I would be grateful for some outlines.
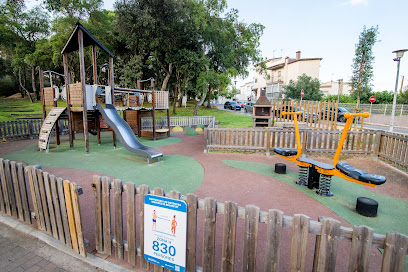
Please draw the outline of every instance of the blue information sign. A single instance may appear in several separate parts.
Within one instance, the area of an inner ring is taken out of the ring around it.
[[[181,272],[185,271],[186,255],[186,243],[187,221],[187,206],[185,202],[181,200],[177,200],[153,195],[146,195],[144,201],[144,256],[147,261],[171,270]]]

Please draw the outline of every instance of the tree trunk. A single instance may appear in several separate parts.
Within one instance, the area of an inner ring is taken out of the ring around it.
[[[31,74],[32,80],[32,87],[35,99],[36,100],[40,100],[40,95],[36,88],[36,81],[35,72],[35,68],[33,65],[31,68],[32,72]]]
[[[18,72],[19,78],[19,85],[22,90],[26,91],[27,94],[31,102],[33,103],[33,100],[28,90],[23,86],[21,78],[21,69],[19,69],[19,74]]]
[[[211,109],[211,94],[212,90],[210,89],[209,88],[208,95],[208,99],[207,108],[210,109]]]
[[[208,92],[208,90],[206,91],[204,91],[203,95],[200,100],[199,102],[195,101],[195,107],[193,116],[197,116],[198,114],[199,107],[203,104],[206,98],[206,96]]]
[[[168,70],[164,69],[166,73],[166,77],[164,79],[162,84],[161,91],[165,91],[166,89],[167,84],[170,78],[172,71],[172,63],[169,63],[169,65]]]

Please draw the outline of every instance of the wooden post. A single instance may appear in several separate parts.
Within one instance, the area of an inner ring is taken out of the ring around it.
[[[375,134],[375,141],[373,149],[373,159],[376,160],[378,159],[379,153],[381,149],[381,143],[382,133],[383,131],[381,130],[377,130]]]
[[[102,185],[101,176],[94,175],[93,178],[93,184],[95,209],[95,246],[97,251],[99,252],[103,252],[103,246],[104,248],[103,239],[103,226],[102,203]]]
[[[73,132],[73,127],[71,111],[70,106],[71,108],[70,99],[70,94],[69,90],[70,78],[68,64],[68,59],[67,54],[65,51],[63,54],[64,75],[65,86],[67,99],[67,111],[68,117],[69,135],[70,147],[72,150],[74,146],[73,141],[74,137],[73,136],[74,130]]]
[[[111,230],[111,223],[110,202],[110,181],[108,177],[103,175],[102,180],[102,207],[103,241],[103,245],[104,253],[108,255],[112,254]]]
[[[281,242],[281,238],[283,222],[283,212],[278,210],[270,209],[268,214],[267,229],[267,240],[265,262],[264,267],[264,271],[279,271],[280,248]]]
[[[203,264],[202,271],[205,272],[210,272],[214,271],[215,248],[216,214],[216,200],[210,197],[206,197],[204,201],[204,216],[203,239],[202,266]]]
[[[197,215],[198,197],[193,194],[187,194],[186,199],[188,216],[187,221],[187,238],[186,267],[186,271],[196,271],[196,253],[197,231]]]
[[[236,240],[236,228],[238,211],[237,207],[237,203],[233,202],[227,201],[224,207],[224,223],[223,234],[222,253],[222,257],[221,272],[234,271],[235,249]]]
[[[123,235],[123,229],[122,196],[122,184],[121,180],[115,178],[114,183],[114,211],[115,209],[114,216],[115,241],[114,245],[115,251],[115,257],[121,260],[125,259],[124,258]]]
[[[42,112],[43,120],[45,120],[46,116],[45,102],[44,91],[44,83],[43,70],[40,66],[39,71],[39,77],[40,89],[42,105],[43,114]]]
[[[349,271],[362,271],[364,272],[369,271],[369,262],[371,253],[371,249],[373,238],[373,229],[365,226],[353,226],[352,244],[350,252]]]
[[[113,58],[111,55],[109,58],[109,80],[111,88],[111,96],[112,104],[115,105],[114,94],[114,90],[115,86],[114,81],[114,73]],[[113,141],[113,145],[116,149],[116,135],[114,131],[112,131]]]
[[[137,253],[136,248],[136,209],[135,205],[136,201],[135,193],[136,195],[135,184],[132,182],[127,182],[125,186],[126,186],[126,198],[127,220],[127,231],[128,253],[128,263],[129,263],[135,266],[136,264]]]
[[[245,208],[245,224],[244,241],[244,245],[243,262],[242,271],[256,271],[256,255],[258,232],[258,227],[259,221],[260,211],[259,207],[252,205],[247,205]]]
[[[93,45],[92,50],[92,56],[93,74],[93,84],[96,85],[98,84],[97,65],[96,54],[96,45]],[[95,119],[95,124],[97,132],[97,142],[99,146],[101,142],[100,137],[100,128],[99,115],[99,111],[95,111],[94,117]],[[95,94],[95,99],[96,103],[98,102],[97,98],[97,94]]]
[[[306,271],[306,257],[308,236],[310,220],[311,219],[307,216],[299,214],[295,214],[292,224],[292,238],[290,260],[289,271]]]
[[[79,56],[80,66],[80,74],[81,86],[83,98],[82,104],[83,108],[83,132],[85,144],[85,150],[88,155],[89,151],[89,142],[88,127],[87,106],[86,92],[85,77],[85,71],[84,54],[83,33],[82,29],[79,28],[78,31]]]
[[[408,237],[402,234],[398,233],[387,233],[386,238],[384,244],[384,250],[382,266],[382,272],[404,272],[404,263],[406,258],[406,254],[408,246]]]
[[[316,263],[316,271],[335,271],[338,244],[340,235],[340,228],[341,224],[339,221],[329,218],[323,220],[323,225],[322,225],[320,241],[318,257]]]

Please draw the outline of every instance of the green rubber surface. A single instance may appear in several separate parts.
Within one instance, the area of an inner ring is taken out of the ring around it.
[[[49,153],[38,151],[37,143],[28,146],[23,150],[8,154],[3,158],[11,160],[22,161],[32,165],[37,164],[44,167],[80,169],[102,173],[126,181],[131,181],[138,185],[146,184],[151,188],[160,187],[167,191],[172,190],[176,190],[183,194],[192,193],[200,187],[203,181],[204,173],[203,167],[193,158],[182,155],[164,155],[158,163],[156,159],[153,163],[147,164],[147,159],[137,155],[128,151],[117,141],[117,149],[113,148],[111,134],[102,135],[101,138],[102,145],[98,146],[96,142],[96,137],[90,137],[90,150],[89,154],[85,154],[84,142],[79,135],[74,142],[74,150],[70,150],[69,141],[65,140],[61,140],[61,144],[58,148],[55,143],[51,143]],[[155,141],[145,138],[141,138],[141,142],[146,145],[160,148],[160,146],[178,143],[182,139],[172,138],[160,138]]]
[[[269,176],[282,181],[290,185],[305,194],[326,206],[352,225],[365,225],[373,228],[376,233],[383,234],[387,232],[398,232],[404,234],[408,234],[408,202],[388,196],[375,193],[365,190],[363,185],[347,181],[338,177],[333,177],[331,185],[331,190],[335,195],[331,197],[325,197],[315,194],[316,189],[311,190],[304,186],[300,186],[295,183],[298,177],[298,173],[287,170],[287,174],[283,175],[274,173],[274,165],[252,162],[228,160],[222,162],[227,165],[235,168]],[[379,204],[377,217],[366,217],[359,214],[355,211],[356,202],[358,197],[367,197],[376,200]]]

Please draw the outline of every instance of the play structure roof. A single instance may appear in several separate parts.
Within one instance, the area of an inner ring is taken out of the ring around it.
[[[96,45],[112,57],[114,57],[114,55],[107,49],[94,37],[84,28],[81,23],[77,22],[76,26],[61,52],[62,54],[66,52],[67,53],[71,52],[76,51],[79,49],[78,38],[78,31],[80,28],[83,32],[83,43],[84,47]]]

